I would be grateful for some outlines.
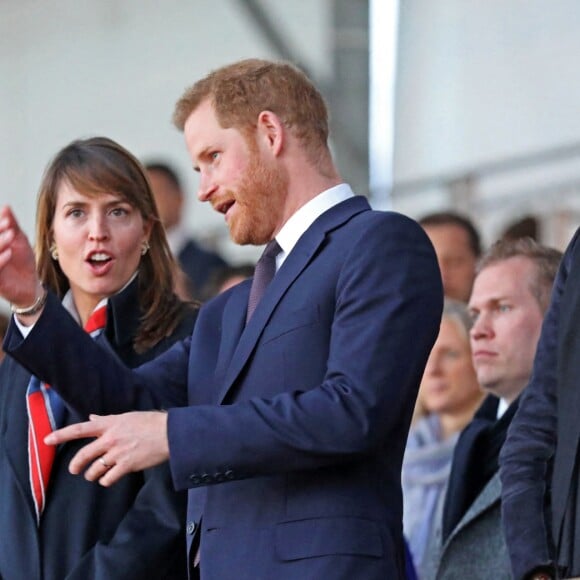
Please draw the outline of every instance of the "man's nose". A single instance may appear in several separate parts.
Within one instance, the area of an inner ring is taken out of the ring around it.
[[[210,201],[209,200],[217,188],[213,180],[209,174],[203,171],[200,175],[200,182],[198,191],[197,195],[199,200],[202,202]]]
[[[470,331],[470,336],[472,340],[477,340],[478,338],[482,338],[490,336],[493,332],[491,322],[488,315],[484,313],[480,313],[474,322]]]

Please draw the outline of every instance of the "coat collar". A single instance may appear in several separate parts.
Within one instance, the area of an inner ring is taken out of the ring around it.
[[[108,340],[112,345],[121,346],[131,342],[137,333],[140,320],[140,312],[138,292],[139,276],[137,276],[130,284],[119,293],[109,298],[107,309],[107,322],[104,333]]]
[[[301,237],[282,265],[266,291],[248,324],[244,327],[241,321],[246,312],[250,283],[243,284],[238,291],[233,293],[226,311],[236,313],[230,318],[224,317],[224,337],[230,335],[236,339],[237,345],[233,343],[231,338],[225,338],[231,347],[236,346],[216,402],[221,403],[248,360],[273,312],[289,287],[317,253],[328,233],[340,226],[359,213],[370,210],[368,202],[363,196],[356,196],[338,204],[319,216]]]
[[[461,534],[462,530],[483,514],[495,506],[499,506],[501,499],[501,483],[500,476],[498,471],[485,486],[476,498],[473,503],[461,519],[446,541],[443,550],[451,543],[458,534]]]

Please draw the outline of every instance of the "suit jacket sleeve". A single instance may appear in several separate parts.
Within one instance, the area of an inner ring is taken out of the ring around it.
[[[181,489],[198,485],[200,475],[226,471],[231,479],[298,470],[313,469],[356,459],[368,453],[373,453],[390,441],[393,448],[401,451],[405,441],[399,435],[406,432],[417,388],[428,354],[438,332],[442,306],[441,280],[432,248],[420,226],[400,215],[375,213],[365,229],[345,247],[325,251],[345,252],[335,288],[323,290],[311,286],[303,289],[311,298],[313,307],[326,308],[320,302],[334,299],[334,313],[330,327],[323,330],[329,337],[329,351],[323,381],[318,385],[304,384],[301,365],[316,364],[307,360],[297,361],[294,369],[288,369],[286,379],[294,382],[294,388],[268,398],[254,397],[227,405],[201,405],[169,410],[168,427],[171,466],[176,487]],[[279,380],[279,369],[258,368],[250,361],[234,389],[255,388],[258,383],[271,390],[271,383]],[[218,327],[217,315],[209,308],[200,312],[196,329],[205,338],[204,328]],[[295,346],[291,332],[277,337],[279,349],[290,354]],[[323,333],[314,329],[299,335],[308,344]],[[255,350],[263,355],[269,346],[259,342]],[[283,298],[277,308],[281,310],[286,306]],[[312,351],[319,352],[318,345],[312,342]],[[192,354],[198,346],[194,339],[191,349]],[[325,260],[324,248],[317,259]],[[204,445],[186,444],[202,440]],[[319,280],[323,288],[327,281]]]
[[[25,341],[13,320],[10,325],[4,343],[4,349],[30,372],[51,385],[76,412],[86,417],[91,413],[104,414],[113,414],[136,410],[143,410],[183,405],[187,403],[186,382],[189,338],[179,342],[157,358],[132,371],[120,362],[111,352],[96,343],[72,318],[53,294],[49,293],[45,309]],[[74,365],[69,361],[78,361]]]
[[[579,234],[575,235],[564,257],[553,288],[551,303],[543,324],[530,382],[522,394],[518,410],[513,420],[500,456],[500,472],[502,484],[502,516],[514,577],[520,579],[537,567],[554,567],[553,539],[551,532],[549,485],[551,465],[555,450],[557,434],[557,352],[559,319],[561,298],[567,280],[572,254]]]

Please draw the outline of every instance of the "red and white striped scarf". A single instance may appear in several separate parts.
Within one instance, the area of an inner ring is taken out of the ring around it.
[[[65,406],[63,401],[57,393],[47,384],[42,382],[35,376],[31,376],[27,391],[27,406],[29,421],[28,449],[30,482],[37,518],[37,525],[46,503],[46,492],[50,478],[50,474],[56,453],[56,447],[44,444],[44,438],[53,431],[63,426],[65,414]],[[94,310],[83,328],[95,339],[102,331],[106,323],[106,302]]]

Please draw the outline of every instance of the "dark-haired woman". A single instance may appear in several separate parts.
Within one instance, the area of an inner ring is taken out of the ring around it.
[[[186,496],[173,490],[168,466],[133,474],[118,485],[107,489],[68,473],[68,462],[85,442],[67,443],[52,454],[42,441],[46,430],[87,419],[57,394],[8,356],[0,369],[0,528],[0,577],[4,580],[139,579],[186,578],[184,529]],[[63,307],[104,348],[112,350],[128,367],[142,365],[191,333],[197,309],[179,300],[173,292],[174,266],[145,173],[136,158],[115,142],[102,137],[72,142],[58,153],[45,172],[38,197],[36,244],[37,268],[44,288],[39,288],[38,305],[42,302],[46,288],[61,298]],[[10,208],[0,210],[0,220],[15,220]],[[16,310],[23,316],[39,305]],[[58,344],[46,343],[46,349],[58,349]],[[24,335],[30,330],[20,324]]]

